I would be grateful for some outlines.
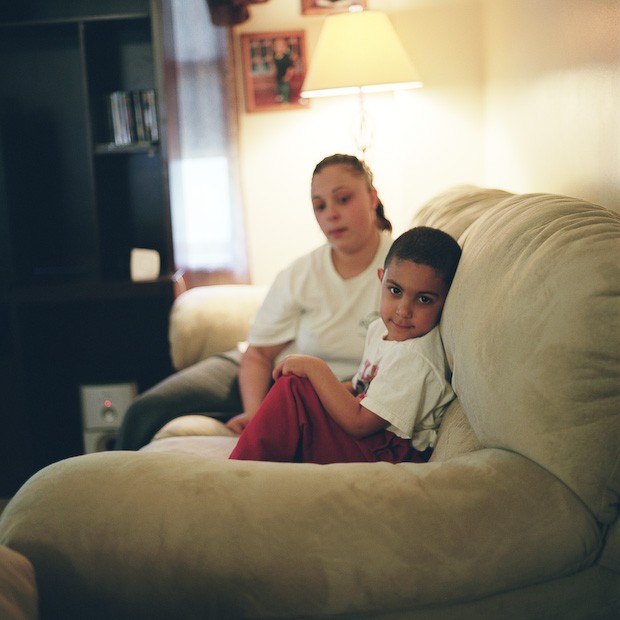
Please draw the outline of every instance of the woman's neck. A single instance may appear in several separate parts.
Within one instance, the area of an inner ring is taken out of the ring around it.
[[[358,250],[349,253],[339,252],[332,248],[332,261],[335,269],[342,279],[346,280],[355,277],[367,269],[372,262],[378,250],[380,244],[381,234],[377,228],[370,241]]]

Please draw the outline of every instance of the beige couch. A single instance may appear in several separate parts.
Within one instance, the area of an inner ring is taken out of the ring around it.
[[[4,546],[0,546],[0,620],[34,620],[38,618],[37,603],[37,589],[33,566],[24,556]]]
[[[442,424],[437,448],[429,464],[282,464],[227,461],[225,457],[236,439],[202,434],[219,432],[217,424],[187,431],[196,418],[178,421],[141,452],[111,452],[78,457],[49,466],[29,480],[7,507],[0,521],[0,542],[26,556],[35,567],[43,618],[271,618],[498,619],[610,619],[620,617],[620,463],[619,372],[620,219],[617,214],[578,200],[550,195],[511,195],[500,191],[460,188],[438,196],[416,214],[415,222],[443,227],[461,240],[463,256],[440,324],[458,396]],[[210,312],[184,299],[175,309],[171,327],[172,349],[182,350],[197,337],[177,331],[184,313]],[[245,289],[248,304],[257,304],[261,294]],[[204,324],[197,328],[210,334],[217,326]],[[243,336],[247,324],[233,335],[235,341]],[[198,357],[209,350],[200,344]]]

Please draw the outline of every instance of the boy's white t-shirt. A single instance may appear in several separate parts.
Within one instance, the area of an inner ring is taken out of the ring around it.
[[[331,256],[331,247],[326,244],[298,259],[278,274],[265,299],[254,318],[248,337],[248,344],[255,346],[272,346],[293,341],[279,357],[292,353],[299,353],[317,356],[326,361],[340,381],[349,380],[357,370],[363,351],[368,325],[379,316],[380,285],[376,269],[381,268],[392,241],[389,234],[383,232],[377,253],[367,269],[353,278],[344,280],[335,270]]]
[[[390,341],[384,340],[388,330],[379,318],[369,326],[362,362],[353,380],[353,385],[360,397],[361,403],[364,407],[390,423],[387,429],[402,438],[411,438],[413,447],[421,451],[435,445],[439,423],[447,406],[455,397],[450,382],[450,373],[438,325],[424,336],[403,341]]]

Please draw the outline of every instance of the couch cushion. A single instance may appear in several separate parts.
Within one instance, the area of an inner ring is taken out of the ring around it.
[[[600,559],[600,565],[615,572],[620,576],[620,519],[617,519],[616,521],[609,529],[606,536],[606,544]]]
[[[440,461],[445,460],[480,449],[483,447],[473,431],[462,408],[458,399],[455,399],[448,407],[442,419],[438,434],[437,444],[431,456],[430,461]]]
[[[153,441],[172,437],[195,436],[213,436],[236,437],[238,436],[231,430],[220,420],[209,416],[198,414],[188,414],[177,417],[165,424],[153,437]]]
[[[140,449],[140,452],[152,452],[176,454],[191,454],[198,455],[207,460],[226,460],[234,448],[237,442],[237,436],[212,436],[190,435],[178,435],[174,436],[169,436],[157,439]]]
[[[616,518],[620,487],[618,448],[620,441],[620,398],[618,390],[618,357],[620,333],[620,216],[600,207],[566,197],[546,195],[525,195],[508,198],[481,216],[462,236],[463,255],[443,313],[441,328],[456,393],[474,431],[484,446],[503,448],[523,455],[557,476],[582,499],[602,522],[609,523]]]

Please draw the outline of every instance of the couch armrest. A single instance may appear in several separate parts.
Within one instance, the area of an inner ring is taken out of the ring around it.
[[[0,542],[28,557],[36,572],[42,618],[264,618],[393,617],[425,618],[497,617],[497,609],[511,609],[509,604],[494,606],[495,614],[425,614],[430,607],[459,604],[569,575],[593,563],[601,544],[600,531],[589,510],[562,482],[524,457],[502,450],[483,449],[443,462],[416,464],[363,463],[324,465],[209,460],[200,455],[112,451],[65,459],[40,471],[21,487],[0,518]],[[611,572],[600,591],[600,604],[611,608],[615,582]],[[557,610],[539,613],[538,618],[568,617]],[[593,595],[585,593],[576,602],[590,607]],[[510,618],[524,617],[518,604]],[[538,600],[564,600],[557,595]],[[570,617],[587,617],[577,612]]]
[[[214,285],[192,288],[182,293],[175,300],[170,314],[169,325],[169,340],[172,363],[175,369],[181,370],[211,355],[232,349],[240,342],[246,339],[251,320],[266,294],[267,287],[259,285]]]

